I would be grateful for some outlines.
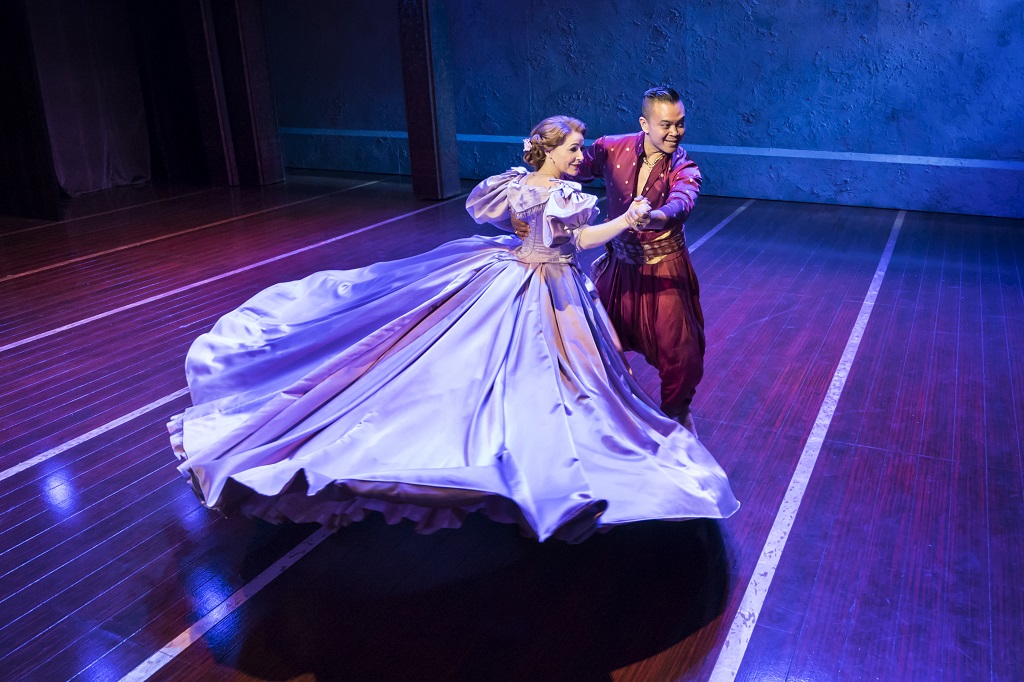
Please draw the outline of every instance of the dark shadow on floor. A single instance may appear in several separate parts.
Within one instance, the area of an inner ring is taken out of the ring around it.
[[[668,649],[709,623],[722,611],[727,589],[727,561],[719,529],[715,521],[649,522],[622,527],[574,546],[553,542],[541,545],[518,536],[516,529],[471,516],[463,529],[419,536],[406,524],[390,527],[376,518],[337,533],[279,578],[240,611],[209,633],[207,643],[220,663],[260,679],[284,680],[312,672],[316,680],[473,680],[608,680],[612,671]],[[698,661],[709,652],[689,652]]]

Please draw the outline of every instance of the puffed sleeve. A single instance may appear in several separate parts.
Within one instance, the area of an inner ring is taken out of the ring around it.
[[[559,245],[573,238],[575,231],[591,223],[601,212],[596,206],[597,196],[583,193],[578,183],[563,181],[558,188],[552,190],[545,207],[543,222],[543,236],[544,244],[550,247]]]
[[[522,167],[515,167],[501,174],[489,177],[478,184],[471,192],[466,201],[466,209],[477,224],[489,223],[508,231],[513,231],[510,218],[508,194],[509,183],[515,179],[524,177],[528,171]]]

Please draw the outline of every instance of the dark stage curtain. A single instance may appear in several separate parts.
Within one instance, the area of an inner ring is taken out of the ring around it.
[[[38,67],[39,82],[52,149],[54,165],[60,186],[71,196],[150,179],[150,151],[143,97],[131,28],[128,20],[126,0],[32,0],[27,6]]]
[[[196,5],[174,0],[147,0],[130,4],[129,11],[133,31],[146,111],[151,154],[152,181],[200,185],[210,183],[202,131],[202,120],[197,104],[197,90],[193,77],[189,43],[182,14],[192,17],[197,14]]]

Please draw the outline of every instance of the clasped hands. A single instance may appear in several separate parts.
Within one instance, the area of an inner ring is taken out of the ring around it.
[[[624,215],[625,219],[632,229],[645,227],[650,221],[651,217],[651,207],[649,202],[646,197],[638,196],[632,202]]]
[[[648,200],[644,197],[636,197],[631,203],[627,211],[622,215],[631,229],[636,229],[644,227],[650,222],[652,209]],[[511,217],[511,224],[514,232],[520,239],[524,240],[528,237],[530,230],[529,224],[513,214]]]

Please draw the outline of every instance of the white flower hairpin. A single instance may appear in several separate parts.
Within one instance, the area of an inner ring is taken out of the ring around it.
[[[524,138],[523,141],[523,152],[527,152],[531,150],[533,145],[529,138]]]

